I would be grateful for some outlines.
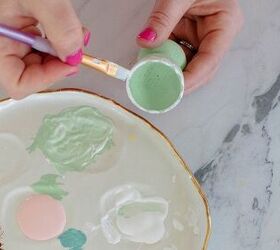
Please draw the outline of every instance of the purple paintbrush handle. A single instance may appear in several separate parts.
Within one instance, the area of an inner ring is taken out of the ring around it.
[[[52,47],[49,41],[39,36],[32,35],[32,34],[20,31],[2,24],[0,24],[0,36],[3,36],[19,42],[21,42],[41,52],[47,53],[53,55],[53,56],[57,56],[56,52]]]
[[[33,35],[22,32],[15,29],[2,24],[0,24],[0,35],[3,36],[7,37],[14,40],[24,43],[30,46],[32,46],[35,41],[35,36]]]
[[[52,46],[48,40],[39,36],[35,36],[35,41],[32,47],[37,50],[54,56],[56,57],[57,55],[56,51],[54,50]]]

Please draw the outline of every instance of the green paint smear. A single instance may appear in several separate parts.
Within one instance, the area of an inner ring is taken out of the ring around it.
[[[68,192],[64,191],[60,186],[64,184],[60,183],[59,182],[58,184],[57,179],[61,177],[59,175],[49,174],[50,175],[45,175],[41,177],[40,181],[39,181],[31,186],[36,193],[45,194],[50,196],[54,198],[54,199],[61,200],[67,195],[68,195]]]
[[[164,211],[164,208],[162,204],[158,202],[132,202],[134,203],[127,204],[118,209],[118,215],[123,217],[125,218],[129,218],[139,215],[137,214],[141,214],[144,212],[152,212],[157,213],[155,212],[160,212]]]
[[[33,143],[30,148],[30,152],[31,152],[39,148],[45,156],[57,169],[61,173],[69,171],[82,171],[89,165],[94,162],[97,155],[99,155],[112,146],[113,131],[114,129],[113,123],[109,118],[105,116],[95,108],[86,106],[69,108],[56,115],[49,115],[45,116],[43,123],[39,130]]]
[[[179,75],[175,71],[174,69],[167,65],[163,63],[159,62],[148,62],[139,67],[132,75],[129,83],[129,87],[132,95],[137,104],[147,110],[162,111],[168,108],[173,105],[177,101],[180,96],[183,87],[182,87]]]
[[[66,231],[61,235],[57,238],[59,239],[61,244],[64,248],[68,248],[71,250],[82,250],[82,247],[86,244],[87,240],[87,237],[82,231],[71,228],[72,229],[70,229]]]

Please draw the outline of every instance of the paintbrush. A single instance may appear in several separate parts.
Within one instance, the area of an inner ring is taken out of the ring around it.
[[[56,52],[49,41],[43,37],[20,31],[2,24],[0,24],[0,35],[25,44],[29,46],[38,51],[49,54],[53,56],[58,57]],[[126,81],[128,77],[130,71],[127,69],[119,65],[114,63],[107,60],[101,59],[88,55],[84,54],[82,60],[82,64],[89,67],[94,69],[107,75],[121,80]]]

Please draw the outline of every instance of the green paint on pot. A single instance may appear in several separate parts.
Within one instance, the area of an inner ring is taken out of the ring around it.
[[[86,236],[82,231],[71,228],[72,229],[70,229],[66,231],[61,235],[57,238],[60,240],[61,245],[65,248],[69,248],[69,250],[82,250],[87,241],[87,237]]]
[[[64,191],[60,186],[64,184],[58,182],[57,179],[61,177],[58,175],[52,174],[48,174],[50,175],[45,175],[41,177],[40,181],[39,181],[35,183],[31,186],[33,190],[37,193],[44,194],[48,195],[54,198],[54,199],[61,200],[66,196],[68,195],[68,192]]]
[[[175,70],[173,67],[162,62],[156,61],[148,61],[136,69],[132,75],[129,80],[129,88],[133,99],[138,105],[146,110],[153,111],[163,111],[169,108],[176,103],[181,96],[183,89],[182,81],[179,74]]]
[[[154,48],[148,48],[150,49],[145,48],[141,49],[139,53],[138,58],[140,60],[148,56],[154,55],[158,55],[158,56],[167,58],[173,62],[183,70],[186,66],[187,61],[186,56],[183,50],[180,45],[179,45],[175,42],[171,40],[167,40],[167,41],[163,43],[160,47]]]
[[[57,169],[61,173],[69,171],[83,171],[84,169],[95,161],[96,157],[111,147],[113,143],[112,139],[113,135],[114,126],[112,121],[95,108],[87,106],[69,108],[55,115],[48,115],[44,118],[43,123],[39,130],[33,143],[30,148],[31,152],[39,148],[45,156]]]

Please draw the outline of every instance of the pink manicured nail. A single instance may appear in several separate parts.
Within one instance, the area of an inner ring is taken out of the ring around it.
[[[157,37],[157,33],[151,28],[146,28],[145,30],[141,32],[138,36],[138,39],[147,41],[151,42],[155,41],[156,37]]]
[[[66,63],[72,66],[76,66],[80,64],[82,60],[83,53],[81,49],[79,51],[74,53],[74,54],[71,55],[66,58]]]
[[[91,32],[90,31],[86,31],[84,37],[84,46],[86,46],[87,47],[91,38]]]

